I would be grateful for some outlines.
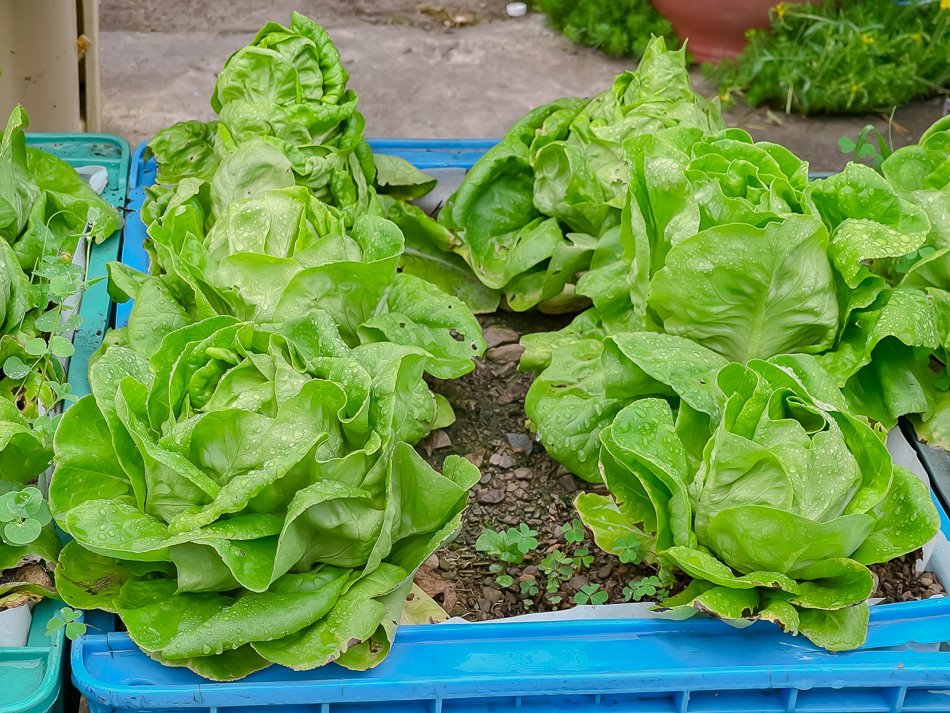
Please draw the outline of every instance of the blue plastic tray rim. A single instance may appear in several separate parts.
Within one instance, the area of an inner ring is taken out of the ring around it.
[[[278,681],[247,680],[225,683],[216,682],[127,684],[110,681],[103,687],[85,667],[86,655],[106,657],[106,662],[129,663],[124,657],[144,658],[125,633],[83,637],[73,648],[73,675],[78,689],[88,696],[120,704],[124,700],[154,701],[156,707],[195,705],[193,685],[200,685],[201,707],[229,706],[266,691],[268,704],[301,702],[398,701],[440,698],[591,694],[734,690],[751,690],[779,688],[899,686],[950,686],[950,653],[888,650],[908,627],[925,635],[935,621],[912,615],[908,603],[874,607],[869,643],[861,649],[838,655],[819,650],[800,640],[790,640],[783,655],[799,659],[793,663],[752,662],[743,667],[708,664],[713,655],[707,650],[702,658],[689,651],[680,657],[694,664],[663,667],[663,661],[646,662],[641,668],[620,667],[623,671],[583,671],[581,666],[567,677],[564,662],[534,664],[530,677],[522,676],[514,664],[509,671],[485,670],[477,665],[480,656],[509,647],[513,653],[530,641],[533,651],[547,644],[577,654],[592,654],[602,646],[632,645],[671,630],[680,636],[731,646],[742,646],[748,634],[736,635],[728,625],[710,618],[678,623],[652,619],[617,619],[575,622],[448,624],[408,626],[399,630],[396,646],[410,649],[419,659],[430,649],[465,646],[473,664],[463,674],[453,665],[443,667],[441,656],[415,662],[402,658],[398,663],[360,674],[332,667],[297,674],[272,666],[291,678]],[[755,624],[754,632],[769,646],[774,640],[766,623]],[[822,682],[820,674],[831,676]]]

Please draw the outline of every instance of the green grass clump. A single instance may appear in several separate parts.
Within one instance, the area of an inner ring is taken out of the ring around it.
[[[750,105],[767,104],[782,107],[788,112],[811,113],[861,113],[884,110],[946,91],[950,82],[950,0],[899,5],[890,0],[826,0],[819,5],[779,4],[772,10],[772,28],[765,31],[752,30],[748,33],[749,43],[742,55],[715,66],[706,64],[706,75],[718,86],[721,98],[727,102],[742,95]]]

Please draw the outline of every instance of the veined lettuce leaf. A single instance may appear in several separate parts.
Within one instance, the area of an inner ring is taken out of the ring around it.
[[[577,500],[579,514],[609,552],[619,532],[640,532],[653,538],[647,549],[663,564],[691,576],[693,583],[662,606],[682,611],[703,611],[725,619],[762,618],[779,622],[790,633],[800,633],[832,651],[860,646],[866,637],[866,602],[874,582],[866,565],[883,562],[919,548],[937,532],[939,522],[925,485],[911,473],[893,465],[880,434],[864,420],[812,396],[805,384],[819,372],[811,357],[800,357],[797,363],[751,360],[748,364],[728,363],[707,379],[712,400],[707,429],[679,429],[679,416],[691,409],[684,386],[669,378],[666,392],[632,397],[600,435],[599,466],[612,503],[595,503],[585,496]]]
[[[427,352],[383,342],[349,349],[326,315],[315,315],[268,329],[226,317],[213,317],[168,333],[150,359],[122,346],[110,345],[92,366],[93,392],[66,413],[56,436],[57,462],[49,497],[57,521],[74,539],[63,553],[56,573],[62,597],[78,606],[103,608],[119,613],[133,638],[149,656],[169,665],[186,666],[206,677],[230,681],[274,662],[306,670],[345,656],[356,668],[378,664],[380,648],[362,642],[390,640],[414,569],[457,528],[468,490],[478,479],[477,469],[462,458],[449,457],[441,475],[428,466],[409,445],[425,435],[437,409],[421,379]]]

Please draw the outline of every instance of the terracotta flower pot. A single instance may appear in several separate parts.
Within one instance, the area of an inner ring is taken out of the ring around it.
[[[741,53],[746,44],[745,33],[750,28],[764,29],[770,26],[769,9],[778,4],[780,0],[651,0],[660,14],[669,19],[678,35],[683,39],[688,39],[688,50],[697,60],[718,62],[724,58],[735,56]]]

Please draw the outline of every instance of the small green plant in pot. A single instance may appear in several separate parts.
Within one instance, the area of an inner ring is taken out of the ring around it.
[[[31,621],[31,606],[45,597],[54,596],[52,570],[59,551],[59,544],[52,525],[48,504],[38,488],[0,480],[0,571],[0,647],[25,645]]]
[[[31,620],[31,606],[45,597],[54,595],[52,573],[59,550],[59,542],[52,524],[50,510],[42,492],[33,484],[49,465],[51,458],[51,443],[43,433],[34,429],[31,423],[9,399],[0,397],[0,490],[0,646],[24,646]]]

